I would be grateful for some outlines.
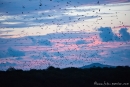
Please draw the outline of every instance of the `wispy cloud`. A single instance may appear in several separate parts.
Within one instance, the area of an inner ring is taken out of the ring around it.
[[[19,28],[35,26],[39,26],[43,24],[64,24],[70,22],[82,21],[83,20],[96,18],[101,17],[101,15],[113,14],[112,12],[105,14],[107,13],[102,12],[97,15],[95,12],[96,12],[100,9],[101,9],[106,6],[102,5],[99,5],[93,6],[98,3],[97,2],[96,0],[90,1],[79,1],[75,2],[71,1],[72,2],[66,1],[61,1],[57,2],[53,1],[44,1],[44,4],[43,2],[35,1],[26,1],[25,0],[26,4],[20,1],[15,1],[15,0],[8,2],[9,1],[4,1],[2,0],[1,3],[1,7],[0,11],[1,15],[1,21],[0,19],[1,25],[1,27],[6,28],[4,27],[11,28]],[[94,5],[90,6],[82,5],[81,3],[87,4],[91,3],[95,3]],[[112,1],[107,0],[107,1],[102,0],[100,3],[109,3],[106,1],[112,2]],[[54,7],[51,5],[49,4],[52,4],[57,7]],[[117,0],[113,2],[118,2],[120,0]],[[40,3],[42,3],[42,6],[39,6]],[[121,1],[123,2],[127,2],[128,0],[126,1]],[[67,4],[69,6],[64,6]],[[72,3],[73,4],[68,4],[68,3]],[[75,7],[73,6],[78,5]],[[59,4],[59,6],[56,5]],[[7,6],[9,7],[6,7]],[[5,10],[2,10],[3,9]]]

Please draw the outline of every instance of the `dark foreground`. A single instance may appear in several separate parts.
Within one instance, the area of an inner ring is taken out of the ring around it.
[[[125,67],[107,68],[93,68],[87,69],[69,68],[62,69],[51,67],[47,68],[49,69],[43,70],[37,70],[33,69],[29,71],[15,70],[17,69],[11,68],[6,71],[0,71],[0,87],[107,87],[130,87],[130,67]]]

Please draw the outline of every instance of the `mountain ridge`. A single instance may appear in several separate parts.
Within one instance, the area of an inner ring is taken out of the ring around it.
[[[83,69],[88,68],[98,67],[102,68],[106,67],[110,68],[110,67],[114,68],[116,66],[102,64],[100,63],[94,63],[80,67],[81,68]]]

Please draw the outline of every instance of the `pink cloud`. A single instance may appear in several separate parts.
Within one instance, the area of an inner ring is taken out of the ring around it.
[[[102,42],[100,37],[99,37],[99,35],[91,36],[91,38],[87,38],[86,42],[88,39],[91,40],[92,38],[93,42],[87,45],[87,49],[90,49],[91,50],[93,49],[93,47],[95,47],[94,49],[111,49],[111,48],[125,47],[125,46],[129,46],[130,42],[127,42],[127,43],[126,42],[117,42],[115,41],[115,42]],[[120,36],[120,34],[117,34],[118,36]],[[96,47],[98,47],[96,48]]]
[[[123,46],[124,46],[128,45],[129,41],[126,45],[124,42],[102,42],[100,37],[98,36],[100,35],[94,35],[92,36],[91,34],[91,37],[83,38],[81,39],[84,40],[87,42],[89,42],[91,43],[85,44],[76,45],[76,41],[78,40],[82,40],[78,38],[74,39],[61,39],[63,40],[59,39],[55,39],[51,41],[55,44],[54,45],[50,47],[44,46],[17,46],[16,48],[21,50],[24,51],[34,51],[38,52],[42,51],[53,52],[58,52],[58,51],[60,52],[65,51],[80,50],[81,50],[81,48],[92,50],[101,49],[116,48]],[[72,43],[67,45],[62,42],[66,42],[66,41],[70,42],[74,42]],[[118,33],[117,35],[119,36]],[[90,42],[91,40],[92,42]]]
[[[126,25],[122,26],[117,26],[113,27],[113,29],[117,29],[126,28],[130,28],[130,25]]]
[[[93,41],[94,42],[87,45],[90,47],[97,46],[101,44],[102,44],[102,42],[99,36],[97,35],[93,36],[91,38]]]
[[[109,50],[110,49],[122,47],[123,48],[129,49],[129,47],[128,47],[130,43],[130,42],[125,43],[123,42],[101,42],[100,44],[98,43],[99,44],[92,43],[88,45],[90,46],[86,49],[93,50]]]
[[[71,39],[56,39],[50,40],[51,42],[55,43],[59,42],[58,43],[70,42],[74,42],[80,39],[78,38],[75,38]]]
[[[66,44],[60,43],[55,43],[54,47],[64,47],[65,45]]]
[[[124,43],[126,42],[103,42],[102,45],[102,47],[112,48],[116,48],[129,46],[130,42]]]
[[[77,50],[81,50],[80,49],[76,44],[73,44],[69,45],[59,46],[57,45],[52,47],[56,49],[49,50],[51,51],[48,52],[55,52],[60,51],[58,52],[65,51]]]

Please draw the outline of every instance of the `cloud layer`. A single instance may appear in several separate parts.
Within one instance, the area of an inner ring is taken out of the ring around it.
[[[46,68],[47,66],[52,65],[58,67],[62,67],[77,66],[75,67],[95,62],[104,63],[114,65],[129,65],[129,60],[130,62],[129,55],[130,43],[128,38],[126,38],[126,36],[128,37],[129,33],[128,33],[126,28],[123,28],[119,29],[119,34],[113,32],[111,28],[112,27],[100,27],[99,32],[87,33],[80,32],[74,33],[76,32],[64,33],[65,34],[59,33],[54,33],[46,35],[40,36],[29,36],[18,38],[6,39],[2,38],[1,41],[0,57],[1,59],[0,58],[1,69],[5,69],[3,65],[3,62],[6,66],[6,68],[10,66],[10,65],[5,63],[15,64],[17,65],[13,66],[13,67],[25,69],[34,68],[38,68],[38,67],[42,68]],[[8,42],[9,43],[5,44],[4,43],[8,41]],[[123,36],[121,38],[120,34],[121,35]],[[115,37],[117,38],[119,39],[115,39]],[[41,43],[38,42],[41,41]]]

